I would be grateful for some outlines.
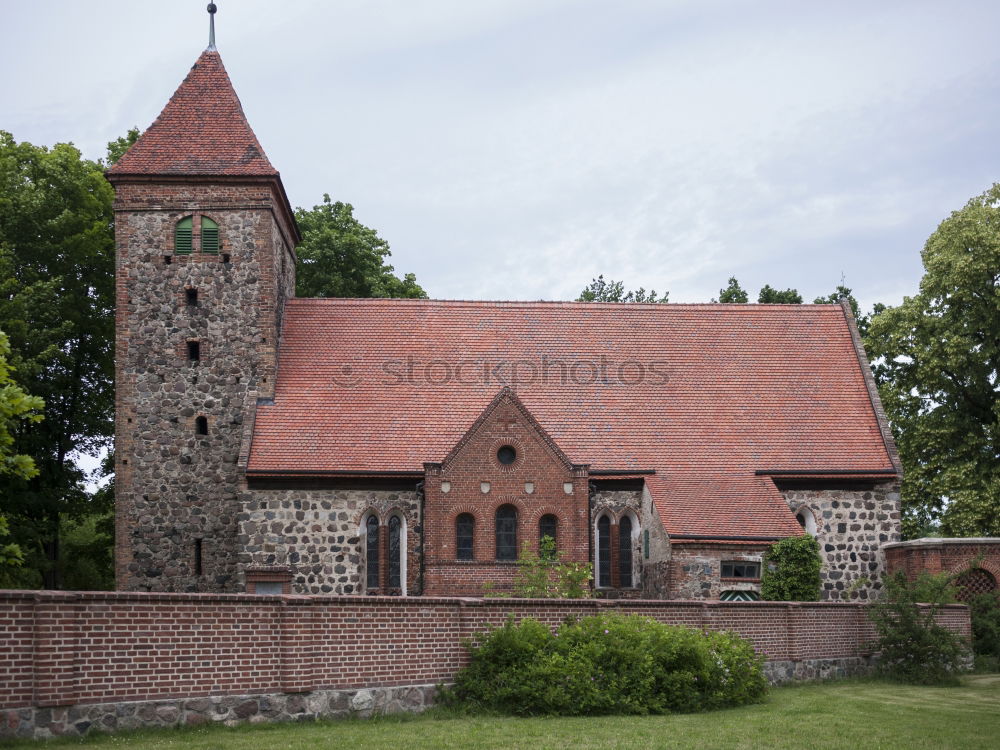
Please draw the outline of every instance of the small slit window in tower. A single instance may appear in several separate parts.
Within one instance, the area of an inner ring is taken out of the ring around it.
[[[207,417],[203,416],[198,416],[195,421],[196,435],[208,435],[208,424]]]
[[[202,539],[195,539],[194,545],[194,573],[199,576],[203,574],[203,543]]]
[[[219,228],[216,222],[204,216],[201,219],[201,251],[205,253],[218,254],[220,247]]]
[[[193,221],[191,217],[186,217],[178,222],[175,229],[174,253],[178,254],[191,254],[193,247]]]
[[[194,288],[185,288],[185,300],[187,305],[194,306],[198,304],[198,290]]]
[[[188,359],[193,362],[197,362],[200,361],[200,342],[196,340],[192,340],[187,342]]]

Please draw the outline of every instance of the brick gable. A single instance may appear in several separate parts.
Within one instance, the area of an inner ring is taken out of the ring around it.
[[[573,465],[523,406],[512,389],[504,388],[490,403],[442,463],[426,463],[425,499],[425,546],[426,556],[425,593],[432,595],[446,593],[480,594],[484,581],[491,581],[498,591],[509,590],[516,564],[496,560],[496,511],[501,505],[513,506],[517,511],[517,547],[525,541],[537,552],[541,517],[549,514],[557,518],[557,545],[567,560],[588,561],[588,484],[586,466]],[[474,518],[473,560],[456,560],[456,521],[463,512]],[[513,449],[514,460],[506,465],[497,458],[501,448]]]

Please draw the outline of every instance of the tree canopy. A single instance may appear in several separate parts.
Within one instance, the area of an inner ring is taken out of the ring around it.
[[[747,303],[749,299],[748,294],[740,285],[736,277],[729,277],[728,284],[725,288],[720,289],[718,303]]]
[[[866,342],[875,366],[881,397],[895,435],[905,473],[903,488],[904,532],[911,536],[926,524],[939,519],[942,532],[953,536],[1000,535],[1000,400],[998,394],[1000,363],[1000,184],[994,186],[943,221],[928,240],[921,254],[925,271],[917,295],[905,298],[900,306],[883,309],[872,317]]]
[[[604,279],[603,275],[599,275],[597,279],[592,279],[591,283],[582,291],[576,301],[590,302],[643,303],[664,303],[668,301],[669,292],[664,292],[662,296],[658,296],[655,290],[647,291],[641,287],[635,290],[625,291],[624,282]]]
[[[28,480],[38,473],[31,456],[14,453],[14,432],[22,422],[38,422],[43,418],[41,411],[45,405],[40,398],[27,395],[11,377],[11,368],[6,359],[10,351],[7,336],[0,330],[0,477],[16,477]],[[9,532],[7,519],[0,513],[0,581],[5,580],[7,571],[20,565],[23,559],[23,552],[18,544],[1,542]]]
[[[765,286],[760,290],[757,303],[801,304],[804,300],[797,290],[791,288],[783,290],[776,289],[765,283]]]
[[[78,452],[96,454],[111,443],[113,408],[114,260],[112,190],[103,175],[102,163],[85,160],[71,144],[59,144],[51,149],[16,142],[11,134],[0,131],[0,327],[9,335],[14,379],[23,390],[44,399],[44,421],[22,424],[14,436],[15,452],[31,457],[38,472],[34,476],[15,478],[0,485],[0,511],[7,516],[15,539],[22,544],[30,564],[46,574],[45,585],[54,587],[61,513],[76,517],[89,511],[89,498],[73,455]]]
[[[352,204],[332,201],[329,195],[324,195],[323,203],[308,210],[300,208],[294,212],[302,235],[302,243],[297,247],[296,294],[301,297],[369,297],[426,298],[426,293],[417,283],[413,273],[406,274],[402,279],[393,274],[394,268],[384,262],[391,254],[388,242],[378,235],[377,231],[364,225],[354,217]]]

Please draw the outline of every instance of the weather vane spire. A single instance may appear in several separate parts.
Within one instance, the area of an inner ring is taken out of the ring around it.
[[[217,7],[215,3],[211,2],[207,5],[207,10],[210,16],[210,29],[208,50],[212,51],[216,51],[214,15],[217,11]]]

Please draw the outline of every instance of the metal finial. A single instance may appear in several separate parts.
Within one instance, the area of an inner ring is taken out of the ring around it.
[[[212,51],[216,50],[214,16],[217,11],[217,7],[215,3],[210,2],[207,7],[207,10],[210,15],[210,30],[208,50]]]

